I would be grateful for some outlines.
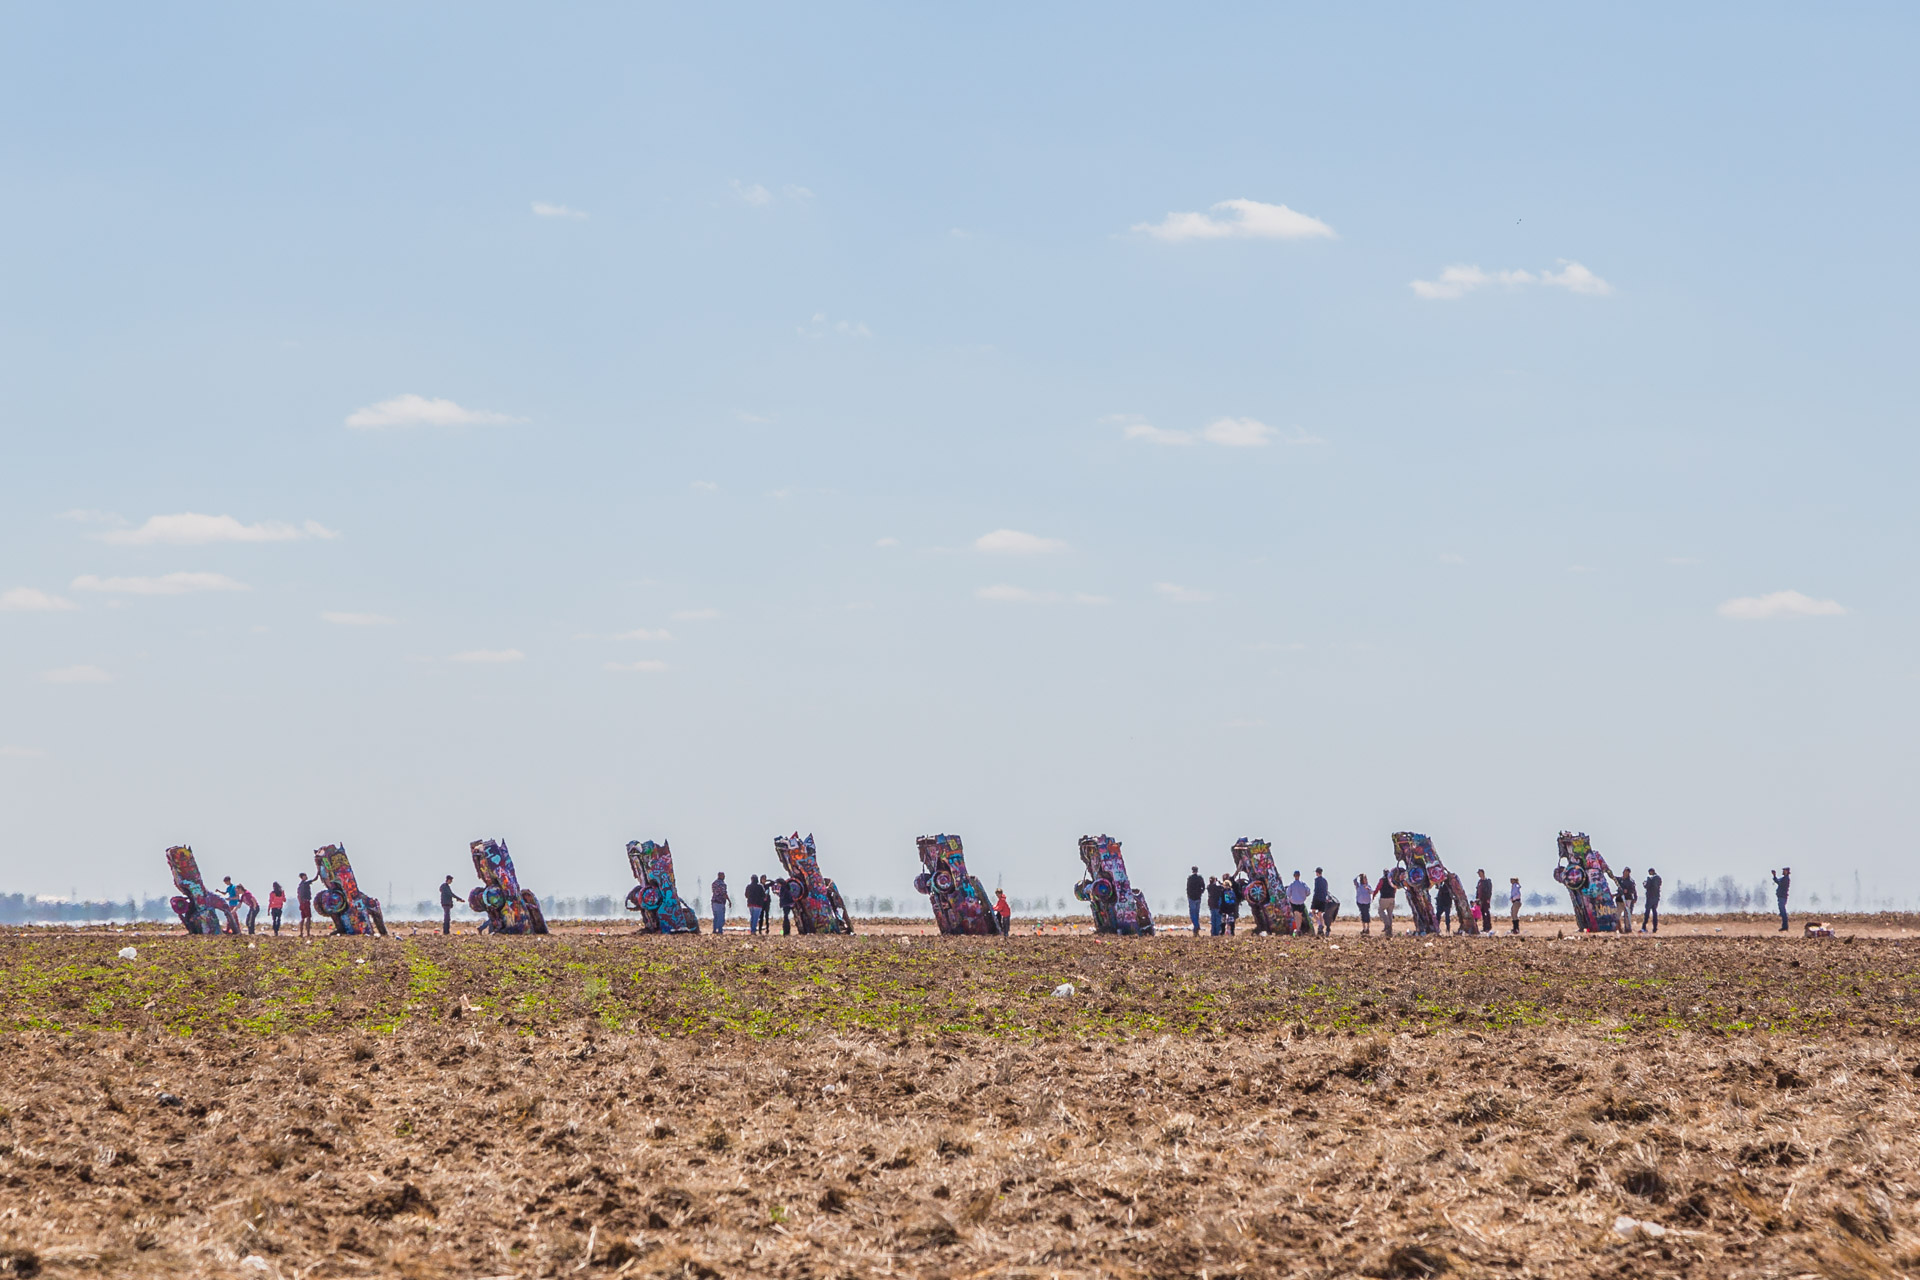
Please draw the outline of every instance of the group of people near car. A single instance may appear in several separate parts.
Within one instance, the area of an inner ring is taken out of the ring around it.
[[[1185,882],[1192,930],[1198,936],[1202,901],[1206,904],[1212,936],[1233,936],[1250,881],[1246,870],[1204,878],[1196,865]],[[1293,914],[1293,932],[1328,936],[1343,903],[1332,895],[1324,868],[1316,867],[1311,883],[1296,869],[1284,889],[1284,909]],[[1465,932],[1470,918],[1479,934],[1491,933],[1495,885],[1481,868],[1472,895],[1464,902],[1455,902],[1449,884],[1437,884],[1433,900],[1438,932]],[[1398,893],[1389,869],[1383,870],[1375,881],[1363,873],[1353,879],[1354,896],[1363,935],[1371,935],[1374,914],[1378,915],[1384,936],[1392,936]],[[1507,895],[1512,933],[1518,934],[1522,892],[1517,876],[1510,879]],[[1657,880],[1650,894],[1657,901]]]
[[[771,934],[771,911],[777,906],[781,913],[783,936],[793,932],[792,915],[806,888],[801,882],[790,877],[751,875],[744,891],[750,934]],[[734,902],[724,871],[719,872],[711,885],[708,893],[714,934],[723,934],[728,913]],[[996,890],[995,915],[1002,936],[1009,932],[1012,910],[1003,890]]]

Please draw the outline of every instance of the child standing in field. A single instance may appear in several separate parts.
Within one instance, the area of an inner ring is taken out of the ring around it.
[[[996,889],[996,901],[994,909],[997,917],[1000,932],[1002,936],[1010,935],[1012,909],[1003,889]]]
[[[1392,937],[1396,889],[1389,870],[1383,870],[1375,888],[1375,896],[1383,926],[1383,936]]]
[[[269,912],[274,936],[279,936],[283,912],[286,902],[286,894],[278,881],[272,883],[268,903]]]
[[[245,886],[241,884],[238,888],[238,901],[247,908],[246,922],[246,931],[250,936],[256,932],[255,925],[260,908],[258,901]]]

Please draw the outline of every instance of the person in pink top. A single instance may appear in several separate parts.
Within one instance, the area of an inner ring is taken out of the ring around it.
[[[269,895],[268,904],[273,931],[276,937],[280,932],[283,912],[287,901],[286,893],[279,882],[274,882]]]
[[[239,892],[239,903],[247,909],[246,922],[246,929],[250,935],[255,933],[255,925],[260,909],[260,903],[243,884],[237,888]]]

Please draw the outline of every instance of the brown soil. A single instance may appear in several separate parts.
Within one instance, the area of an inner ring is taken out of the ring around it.
[[[0,936],[0,1274],[297,1277],[1019,1275],[1896,1275],[1920,1271],[1920,943],[1727,939],[1338,940],[1208,939],[636,939],[583,932],[544,939],[138,940],[136,961],[114,957],[126,934]]]

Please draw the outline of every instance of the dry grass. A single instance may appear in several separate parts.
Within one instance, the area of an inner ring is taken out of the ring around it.
[[[226,942],[171,942],[115,963],[115,939],[0,940],[0,1021],[9,1058],[0,1090],[0,1273],[253,1276],[1184,1275],[1901,1275],[1920,1271],[1915,954],[1903,943],[1695,943],[1612,950],[1583,943],[1259,944],[820,940],[754,947],[705,940],[458,939],[241,950]],[[778,1002],[783,1021],[754,1035],[741,1007]],[[1082,987],[1071,1002],[1044,994],[1063,978]],[[718,1015],[682,1034],[696,1006]]]

